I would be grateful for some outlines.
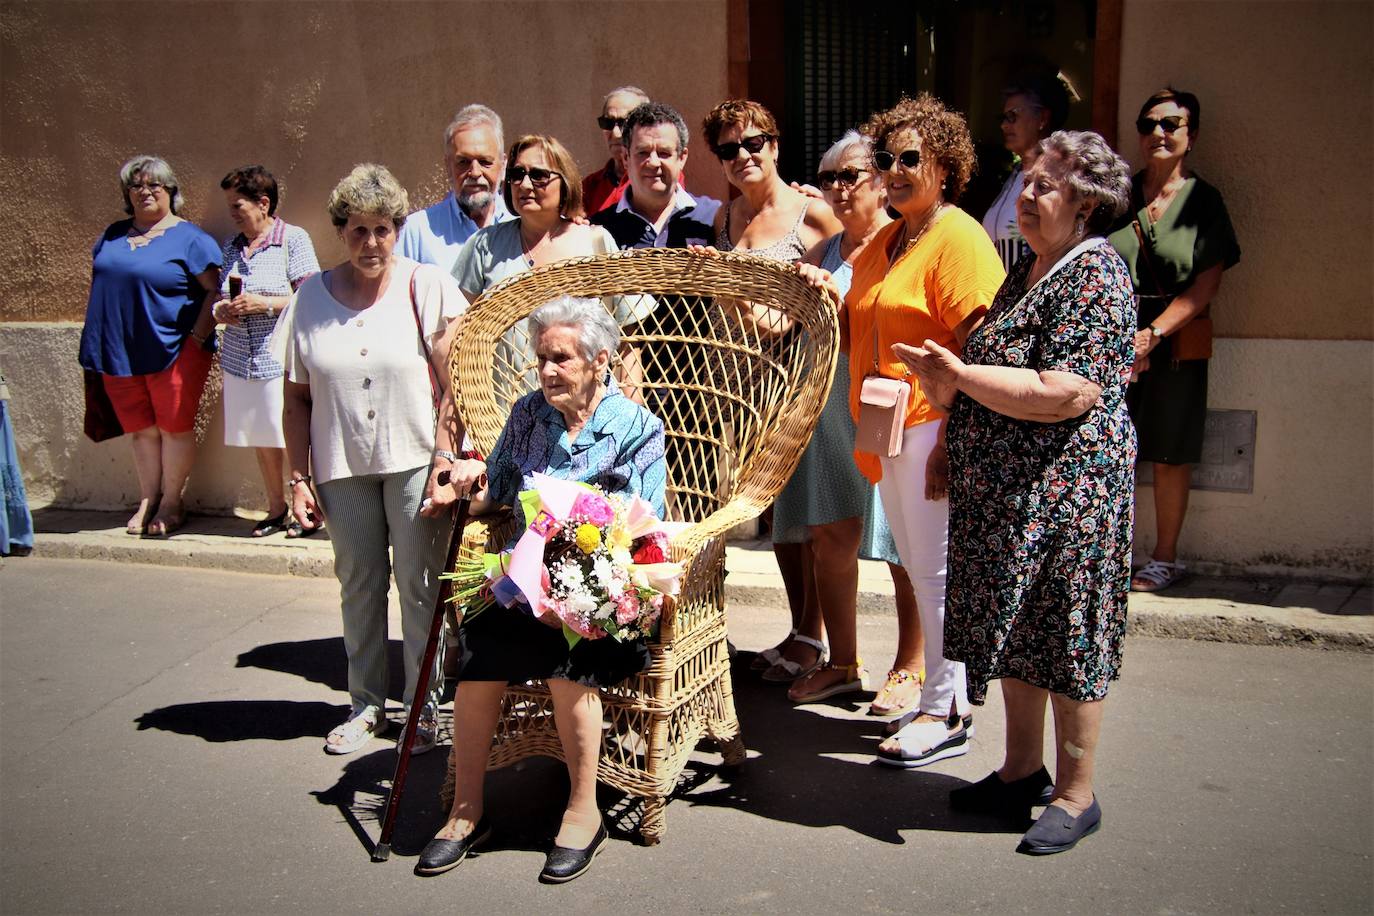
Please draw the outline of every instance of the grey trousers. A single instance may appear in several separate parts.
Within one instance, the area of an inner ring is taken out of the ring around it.
[[[429,468],[425,466],[401,472],[336,479],[320,485],[319,496],[326,515],[335,556],[335,573],[340,583],[343,632],[348,662],[348,686],[354,715],[370,705],[384,709],[389,678],[387,650],[388,626],[388,593],[393,566],[400,600],[405,676],[404,700],[408,707],[414,695],[420,663],[428,636],[445,552],[448,518],[422,518],[418,513]],[[431,671],[430,707],[437,706],[439,684]]]

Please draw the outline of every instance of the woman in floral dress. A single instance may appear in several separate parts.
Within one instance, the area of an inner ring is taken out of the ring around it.
[[[1033,252],[1015,265],[983,322],[967,339],[962,359],[931,341],[920,347],[894,347],[920,378],[929,398],[952,409],[947,438],[950,463],[950,528],[945,653],[966,665],[970,701],[982,703],[990,679],[1001,678],[1007,718],[1007,750],[1003,767],[978,783],[956,789],[950,798],[955,808],[1003,814],[1025,821],[1033,804],[1049,805],[1021,841],[1020,852],[1043,854],[1065,851],[1100,825],[1101,811],[1092,789],[1093,764],[1108,682],[1118,677],[1130,580],[1133,474],[1137,440],[1123,399],[1133,357],[1134,305],[1127,266],[1101,235],[1128,204],[1129,168],[1095,133],[1058,132],[1045,141],[1017,205],[1021,228]],[[1056,783],[1043,766],[1043,720],[1047,697],[1053,708],[1056,738]]]

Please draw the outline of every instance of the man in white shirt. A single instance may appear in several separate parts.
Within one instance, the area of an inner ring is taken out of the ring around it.
[[[418,262],[438,265],[445,273],[450,273],[461,247],[479,228],[512,218],[502,200],[500,185],[505,165],[503,129],[501,118],[487,106],[475,104],[461,108],[444,132],[444,163],[451,182],[451,192],[438,203],[409,215],[398,237],[397,253]]]

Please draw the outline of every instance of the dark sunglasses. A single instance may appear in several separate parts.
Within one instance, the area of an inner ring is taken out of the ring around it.
[[[1154,119],[1146,117],[1137,118],[1136,125],[1138,133],[1143,136],[1152,134],[1157,126],[1162,128],[1166,134],[1173,134],[1182,127],[1187,126],[1187,119],[1177,116],[1171,116],[1160,119]]]
[[[626,122],[627,118],[615,118],[603,115],[596,119],[599,127],[604,130],[612,130],[616,128],[623,128]]]
[[[882,173],[890,170],[894,163],[900,163],[902,167],[908,170],[915,170],[919,165],[922,157],[918,149],[908,149],[897,155],[885,150],[874,151],[873,158],[875,164]]]
[[[839,171],[827,170],[818,173],[818,179],[819,187],[823,190],[829,190],[837,185],[846,189],[852,189],[859,181],[861,175],[868,174],[868,170],[850,167]]]
[[[535,188],[543,188],[547,186],[556,178],[562,179],[561,173],[538,167],[527,168],[519,165],[508,167],[505,176],[505,180],[512,185],[519,185],[527,176]]]
[[[717,145],[712,147],[713,153],[723,162],[728,162],[736,159],[741,148],[745,150],[751,155],[758,154],[770,142],[777,138],[764,132],[753,136],[742,138],[741,142],[731,142]]]

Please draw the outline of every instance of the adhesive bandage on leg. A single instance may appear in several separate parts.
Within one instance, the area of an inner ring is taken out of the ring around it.
[[[1084,749],[1067,740],[1063,742],[1063,749],[1074,759],[1082,759],[1086,753]]]

